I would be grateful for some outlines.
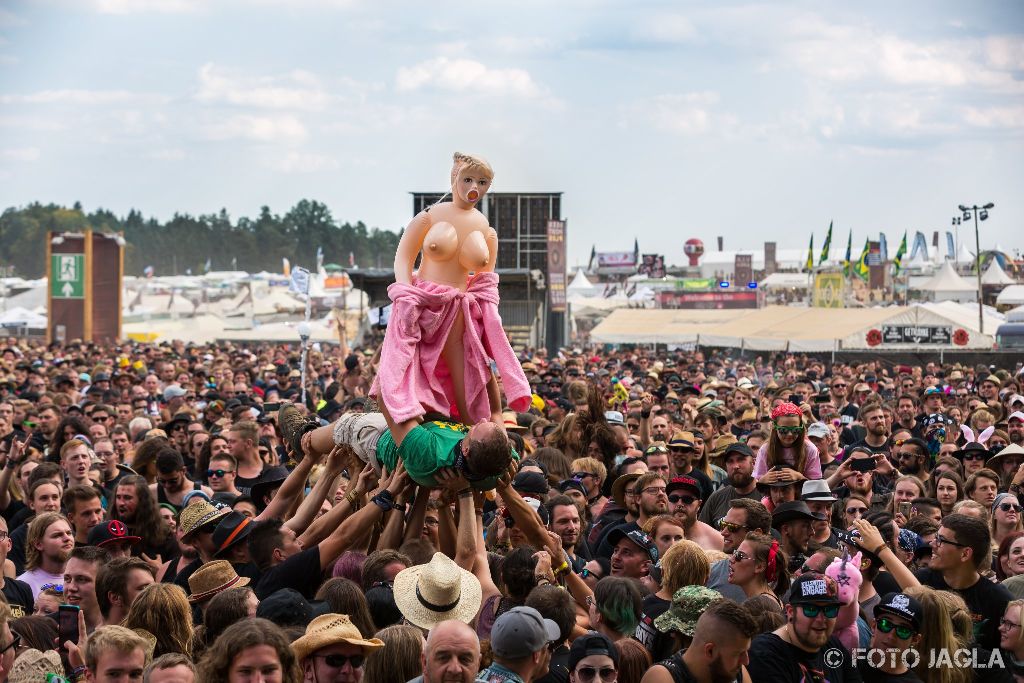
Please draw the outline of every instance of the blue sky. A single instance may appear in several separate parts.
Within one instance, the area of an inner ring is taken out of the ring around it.
[[[263,203],[282,213],[302,197],[323,200],[338,218],[396,230],[410,218],[410,191],[445,187],[452,150],[485,155],[496,169],[495,191],[563,190],[571,263],[585,262],[593,243],[601,250],[631,250],[635,235],[643,252],[664,252],[669,263],[683,263],[682,243],[694,235],[710,246],[722,234],[728,248],[753,247],[773,238],[783,247],[804,247],[812,230],[819,246],[830,219],[837,225],[832,248],[841,250],[852,227],[855,246],[885,230],[892,250],[905,230],[947,230],[958,203],[997,204],[983,228],[982,246],[1024,247],[1024,4],[1017,2],[810,2],[774,3],[598,1],[456,3],[343,0],[19,0],[0,2],[0,205],[7,207],[39,200],[170,217],[175,211],[255,216]]]

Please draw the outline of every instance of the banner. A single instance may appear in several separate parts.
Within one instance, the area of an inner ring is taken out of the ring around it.
[[[566,312],[566,249],[565,238],[566,222],[559,220],[547,220],[548,273],[547,281],[549,308],[550,312]]]
[[[946,237],[947,247],[946,260],[956,260],[956,248],[953,235],[951,231],[946,231]]]
[[[844,276],[840,273],[819,273],[815,276],[813,294],[814,307],[831,308],[844,308],[844,303],[843,291],[844,287]]]
[[[309,278],[310,274],[307,269],[300,267],[296,267],[291,269],[289,290],[293,292],[304,296],[308,294],[309,290]]]
[[[637,265],[636,254],[633,252],[595,252],[597,267],[602,268],[620,268],[633,267]]]
[[[777,242],[765,242],[764,249],[764,258],[765,274],[769,275],[777,272]]]
[[[706,291],[718,288],[718,282],[712,278],[706,278],[702,279],[696,278],[690,279],[676,280],[676,286],[678,290],[687,291]]]
[[[638,274],[643,274],[653,279],[659,279],[664,278],[666,274],[664,260],[664,255],[656,254],[643,254],[640,265],[638,270]]]
[[[753,281],[753,256],[750,254],[737,254],[734,259],[734,277],[735,285],[741,287],[746,287],[749,283]]]
[[[686,292],[674,291],[664,291],[656,293],[656,299],[660,308],[669,309],[748,309],[757,308],[757,292],[745,289],[734,291]]]
[[[914,261],[920,252],[924,260],[929,260],[928,253],[928,248],[926,239],[923,233],[918,230],[915,234],[913,245],[911,252],[910,260]]]

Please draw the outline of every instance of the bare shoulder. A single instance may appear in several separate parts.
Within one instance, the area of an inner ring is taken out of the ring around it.
[[[666,667],[656,664],[648,669],[641,680],[641,683],[673,683],[673,677]]]

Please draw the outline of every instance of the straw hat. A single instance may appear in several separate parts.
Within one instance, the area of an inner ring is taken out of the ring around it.
[[[479,581],[473,574],[458,567],[455,562],[442,553],[437,552],[428,564],[410,567],[397,574],[394,580],[394,593],[396,604],[405,618],[416,626],[428,629],[445,620],[456,619],[468,624],[473,620],[480,606],[482,593]]]
[[[182,530],[182,540],[188,541],[190,535],[206,524],[217,521],[231,512],[230,508],[225,507],[219,508],[206,501],[192,503],[181,510],[179,524]]]
[[[51,673],[63,676],[65,672],[59,654],[53,650],[42,652],[34,648],[30,648],[17,657],[13,664],[11,671],[7,679],[11,683],[37,683],[46,679],[46,675]]]
[[[305,634],[292,643],[292,648],[297,658],[300,662],[324,647],[339,643],[346,643],[361,647],[365,656],[384,646],[384,642],[378,638],[364,639],[358,629],[352,622],[349,616],[345,615],[332,613],[319,616],[312,620],[307,627]]]
[[[188,600],[193,603],[199,603],[211,598],[218,593],[230,588],[246,586],[251,580],[247,577],[239,577],[230,562],[226,560],[216,560],[204,564],[188,578],[190,593]]]

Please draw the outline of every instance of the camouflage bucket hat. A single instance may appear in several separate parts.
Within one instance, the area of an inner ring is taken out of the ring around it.
[[[654,624],[658,631],[665,633],[675,631],[691,637],[694,635],[697,620],[704,611],[713,603],[723,599],[722,595],[717,591],[698,585],[690,585],[679,589],[673,596],[669,610],[656,618]]]

